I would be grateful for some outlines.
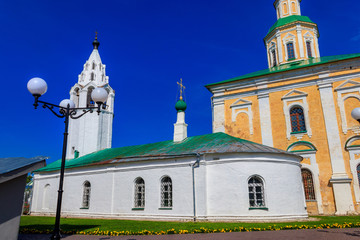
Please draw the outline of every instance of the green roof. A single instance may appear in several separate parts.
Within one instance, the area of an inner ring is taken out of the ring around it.
[[[82,156],[82,157],[66,160],[65,169],[106,164],[113,164],[117,163],[142,160],[159,159],[178,156],[183,156],[208,153],[232,153],[236,152],[259,153],[280,153],[294,155],[285,151],[277,149],[242,139],[234,137],[224,133],[215,133],[211,134],[189,137],[181,142],[167,141],[152,143],[148,144],[106,149]],[[61,159],[49,164],[45,167],[38,170],[35,172],[43,172],[59,170],[60,169]]]
[[[270,28],[267,34],[267,35],[273,31],[274,29],[279,27],[284,26],[291,23],[300,21],[301,22],[305,22],[315,24],[315,23],[311,21],[309,17],[305,16],[297,15],[292,15],[290,16],[278,19],[276,23]]]
[[[270,68],[243,75],[241,76],[226,80],[214,83],[208,84],[205,87],[209,88],[215,85],[227,83],[246,79],[272,74],[289,71],[302,68],[311,67],[317,65],[333,62],[350,59],[360,57],[360,53],[356,53],[358,54],[354,54],[340,55],[323,57],[317,58],[313,58],[305,60],[302,60],[285,64]]]

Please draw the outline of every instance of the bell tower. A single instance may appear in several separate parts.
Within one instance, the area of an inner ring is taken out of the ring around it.
[[[91,100],[91,91],[97,87],[103,87],[108,93],[108,98],[106,102],[106,106],[101,108],[101,113],[98,115],[96,111],[89,113],[78,119],[70,119],[69,124],[69,134],[66,159],[70,159],[88,154],[92,152],[107,148],[111,148],[112,138],[112,128],[114,112],[114,101],[115,93],[109,84],[109,78],[106,74],[105,70],[106,66],[102,63],[98,49],[100,44],[97,39],[97,34],[93,43],[93,49],[89,58],[85,63],[82,71],[78,77],[78,82],[70,89],[70,99],[74,102],[76,107],[93,107],[98,105]],[[77,114],[82,114],[79,110]]]
[[[320,56],[318,41],[319,34],[317,25],[306,16],[302,16],[301,13],[300,4],[301,0],[275,0],[274,5],[277,16],[277,21],[270,29],[264,39],[265,46],[267,51],[268,64],[270,68],[289,63],[321,57]]]

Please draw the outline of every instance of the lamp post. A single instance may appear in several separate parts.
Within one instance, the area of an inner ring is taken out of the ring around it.
[[[65,160],[67,147],[68,127],[69,122],[69,118],[77,119],[89,112],[92,113],[96,109],[99,116],[101,109],[101,105],[105,105],[108,95],[107,91],[103,88],[97,88],[92,91],[91,97],[93,101],[97,103],[98,107],[76,108],[73,101],[69,99],[65,99],[61,101],[59,105],[52,104],[47,102],[41,101],[39,99],[42,95],[46,93],[47,89],[47,84],[43,79],[39,78],[31,78],[27,84],[28,89],[35,99],[34,106],[36,110],[40,103],[43,108],[47,108],[55,115],[60,118],[65,118],[65,128],[63,142],[62,154],[60,175],[59,184],[57,204],[55,224],[53,233],[50,239],[55,239],[57,240],[61,238],[60,231],[60,220],[61,208],[63,189],[63,184],[65,164]],[[77,115],[77,111],[82,111],[80,115]],[[54,111],[54,108],[58,108],[59,112]]]
[[[360,108],[358,108],[360,107],[353,109],[351,113],[351,116],[360,123]]]

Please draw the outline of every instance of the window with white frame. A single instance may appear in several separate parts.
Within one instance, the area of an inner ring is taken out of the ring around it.
[[[89,181],[85,181],[83,185],[83,193],[82,204],[82,208],[89,208],[90,200],[91,185]]]
[[[264,185],[262,179],[256,176],[254,176],[249,179],[248,183],[249,197],[249,201],[250,207],[257,208],[263,207],[265,206],[264,189]]]
[[[306,130],[305,120],[304,113],[303,109],[299,106],[295,106],[290,109],[290,117],[292,132],[305,132]]]
[[[169,208],[172,207],[173,202],[172,199],[172,181],[170,177],[166,176],[161,179],[161,207],[165,208]]]
[[[311,42],[310,41],[306,41],[306,45],[308,58],[312,58],[313,56],[311,46]]]
[[[134,207],[137,208],[144,208],[145,206],[145,184],[144,180],[140,177],[135,180],[135,185],[134,202]]]
[[[289,141],[294,135],[299,141],[305,134],[312,138],[312,131],[310,125],[309,111],[309,107],[307,101],[307,93],[297,90],[293,89],[282,97],[283,105],[283,110],[285,118],[286,128],[286,134]]]
[[[295,59],[295,55],[294,46],[293,42],[288,42],[286,45],[287,49],[288,59],[289,60]]]

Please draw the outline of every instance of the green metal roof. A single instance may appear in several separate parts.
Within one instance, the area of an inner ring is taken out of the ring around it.
[[[130,146],[118,148],[110,148],[99,151],[77,158],[66,160],[65,168],[71,168],[98,165],[119,163],[132,161],[156,159],[162,159],[168,157],[182,156],[209,153],[232,153],[236,152],[269,153],[280,153],[294,155],[285,151],[277,149],[256,143],[242,139],[234,137],[224,133],[215,133],[211,134],[189,137],[182,142],[166,141],[141,145]],[[58,170],[60,169],[61,159],[49,164],[45,167],[38,170],[35,172],[44,172]]]
[[[297,15],[292,15],[290,16],[278,19],[276,23],[270,28],[266,36],[270,33],[276,28],[287,25],[288,24],[295,22],[305,22],[315,24],[315,23],[311,21],[309,17],[305,16]]]
[[[333,62],[350,59],[360,57],[360,53],[356,54],[339,55],[316,58],[312,58],[307,60],[302,60],[285,64],[270,68],[243,75],[241,76],[226,80],[214,83],[208,84],[205,87],[209,88],[215,85],[233,82],[236,81],[243,80],[251,78],[256,77],[272,74],[289,71],[302,68],[311,67],[317,65]]]

